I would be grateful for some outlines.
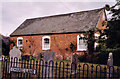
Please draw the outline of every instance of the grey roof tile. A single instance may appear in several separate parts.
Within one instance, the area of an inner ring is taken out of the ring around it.
[[[103,8],[100,9],[92,10],[80,12],[76,12],[67,14],[58,15],[43,17],[30,19],[26,19],[11,35],[9,36],[24,35],[38,34],[42,34],[57,33],[62,33],[77,32],[82,32],[87,31],[92,28],[95,27],[96,27],[96,25],[103,10]]]

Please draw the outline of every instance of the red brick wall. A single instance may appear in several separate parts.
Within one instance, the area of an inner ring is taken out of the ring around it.
[[[107,17],[106,16],[105,11],[103,11],[101,15],[97,24],[97,28],[102,29],[106,29],[106,25],[107,23],[103,26],[102,25],[102,24],[104,20],[106,22]],[[105,16],[105,19],[103,20],[103,16]]]
[[[74,44],[77,44],[77,35],[79,35],[82,33],[73,33],[69,34],[60,34],[46,35],[42,35],[26,36],[22,36],[23,38],[23,47],[26,53],[23,54],[30,54],[30,50],[31,51],[31,55],[36,56],[38,56],[41,52],[45,52],[42,50],[42,37],[45,36],[50,36],[50,40],[51,38],[50,43],[51,41],[50,45],[50,49],[55,52],[55,58],[58,59],[64,59],[62,58],[66,59],[70,59],[72,54],[72,52],[69,47],[71,42]],[[101,15],[99,20],[96,26],[100,29],[104,29],[107,27],[103,26],[102,25],[103,20],[102,17],[104,13],[105,16],[105,14],[104,10],[103,13]],[[79,51],[76,51],[74,52],[80,55],[84,53]],[[14,39],[16,41],[17,41],[17,37],[11,37],[12,41]],[[30,39],[34,42],[31,46],[31,44],[29,41],[30,41]],[[69,50],[64,50],[67,48]],[[31,47],[29,48],[30,45]],[[26,41],[27,39],[27,43]],[[34,50],[34,54],[33,52]],[[106,19],[106,16],[105,17]]]
[[[42,52],[44,52],[42,49],[42,37],[45,36],[50,36],[50,50],[54,51],[55,53],[55,58],[59,59],[63,59],[64,56],[64,59],[70,59],[71,57],[72,52],[70,48],[70,43],[72,42],[73,44],[77,44],[77,35],[79,35],[82,33],[72,33],[70,34],[60,34],[46,35],[41,35],[27,36],[22,36],[23,38],[23,48],[24,48],[26,53],[29,54],[30,54],[30,49],[31,51],[34,51],[34,53],[32,52],[31,53],[33,56],[37,56],[38,55]],[[14,39],[17,45],[17,37],[11,37],[12,41]],[[77,49],[74,51],[78,54],[83,54],[83,52],[80,52],[76,51]],[[30,40],[34,42],[35,43],[31,45],[30,41],[29,43]],[[28,47],[31,46],[30,48]],[[68,50],[65,49],[67,48]],[[27,39],[27,43],[26,41]],[[34,50],[35,48],[35,52]]]

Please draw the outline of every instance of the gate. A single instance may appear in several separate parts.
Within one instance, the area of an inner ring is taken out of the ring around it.
[[[9,58],[2,58],[2,79],[30,79],[35,78],[33,79],[49,78],[55,79],[58,78],[107,78],[107,75],[109,75],[109,78],[120,78],[120,67],[116,66],[110,67],[109,68],[105,65],[93,64],[84,63],[80,63],[78,64],[76,69],[72,69],[72,66],[77,64],[61,61],[55,61],[45,62],[42,60],[30,59],[32,60],[21,60],[17,58],[11,58],[11,62]],[[110,68],[111,69],[111,67],[113,72],[111,73],[109,73]],[[74,73],[71,72],[74,71]],[[112,73],[112,77],[111,75]]]

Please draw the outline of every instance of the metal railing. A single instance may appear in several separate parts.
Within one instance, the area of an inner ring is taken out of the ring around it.
[[[2,58],[2,79],[30,79],[35,78],[33,79],[49,78],[53,79],[60,78],[120,78],[120,67],[116,66],[108,67],[105,65],[94,64],[86,63],[79,63],[77,64],[68,62],[60,61],[52,61],[46,62],[48,61],[44,62],[43,60],[37,60],[33,59],[27,60],[23,60],[16,58],[11,58],[11,60],[8,58]],[[108,73],[110,72],[110,69],[112,69],[112,73]]]

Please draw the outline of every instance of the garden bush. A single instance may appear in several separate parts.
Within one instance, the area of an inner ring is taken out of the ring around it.
[[[100,64],[107,64],[108,56],[111,51],[113,54],[113,64],[117,66],[120,66],[120,49],[106,49],[105,51],[101,51],[101,53],[100,53],[96,56],[97,58],[97,63]]]
[[[78,60],[81,62],[87,62],[86,57],[87,57],[87,53],[83,54],[85,55],[80,55],[78,56]]]

